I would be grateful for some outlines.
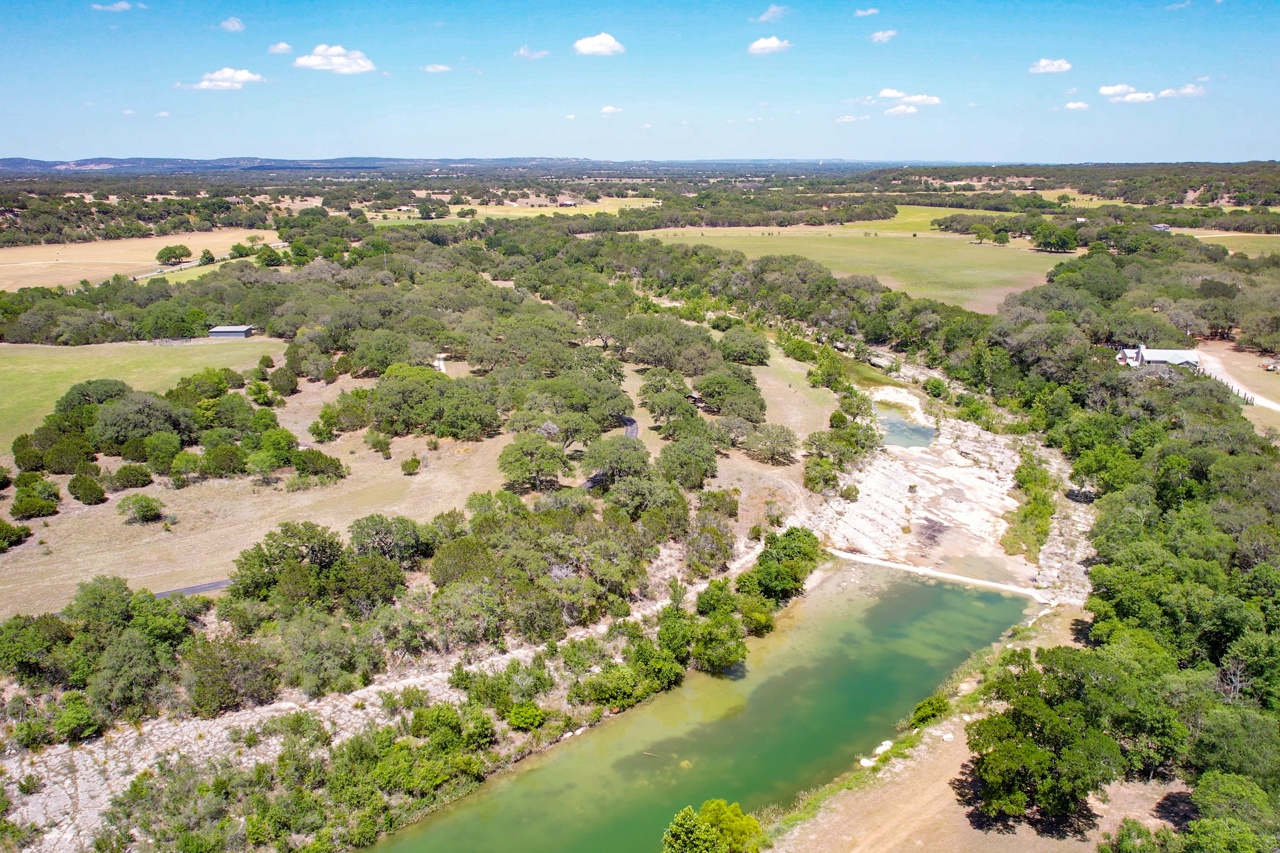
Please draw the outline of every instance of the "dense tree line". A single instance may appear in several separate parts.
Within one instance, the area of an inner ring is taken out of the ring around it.
[[[186,198],[174,197],[152,198],[132,196],[113,200],[102,191],[87,199],[80,195],[37,195],[17,190],[0,189],[0,247],[49,243],[77,243],[97,240],[212,231],[216,227],[268,228],[272,212],[267,204],[241,201],[234,203],[223,197]]]

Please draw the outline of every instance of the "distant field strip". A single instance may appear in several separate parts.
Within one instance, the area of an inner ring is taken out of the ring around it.
[[[563,208],[555,206],[471,205],[451,205],[452,215],[446,219],[430,221],[457,223],[463,220],[456,216],[457,211],[468,208],[476,210],[476,218],[514,218],[535,217],[541,215],[552,216],[558,214],[570,216],[582,214],[591,215],[598,213],[616,213],[621,209],[647,207],[657,203],[653,198],[603,198],[596,202],[582,202],[572,207]],[[382,213],[369,213],[369,221],[380,227],[401,225],[422,224],[425,220],[420,219],[416,212],[387,211],[387,220],[381,219]]]
[[[865,274],[877,276],[884,284],[915,296],[932,298],[992,314],[1006,295],[1043,284],[1047,271],[1070,255],[1038,253],[1021,240],[1004,247],[976,244],[967,237],[928,230],[928,221],[957,211],[937,208],[901,208],[898,218],[881,223],[856,223],[844,226],[773,228],[720,228],[692,227],[639,233],[640,238],[655,237],[669,243],[703,244],[744,252],[750,259],[767,255],[799,255],[824,264],[837,274]]]
[[[115,274],[135,276],[153,273],[160,267],[155,258],[158,251],[166,245],[184,245],[191,249],[195,259],[205,247],[218,256],[226,255],[233,244],[245,242],[253,234],[266,241],[276,241],[275,231],[225,228],[210,232],[98,241],[87,243],[23,246],[0,248],[0,291],[13,291],[26,287],[76,286],[85,278],[95,285]]]
[[[259,337],[245,340],[202,340],[172,345],[157,345],[149,343],[118,343],[73,347],[9,344],[0,344],[0,456],[7,456],[14,437],[38,426],[55,402],[72,384],[94,378],[113,378],[123,380],[138,390],[161,391],[172,387],[178,379],[208,367],[246,368],[254,365],[266,353],[278,358],[286,346],[281,340]]]

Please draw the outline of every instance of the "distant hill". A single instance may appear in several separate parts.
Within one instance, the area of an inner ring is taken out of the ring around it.
[[[91,158],[68,161],[50,161],[25,158],[0,158],[0,176],[65,175],[79,173],[105,173],[138,175],[279,172],[413,173],[472,174],[517,173],[559,177],[576,176],[654,176],[674,174],[741,174],[748,172],[798,174],[859,172],[908,165],[925,165],[918,162],[872,162],[841,160],[798,160],[792,159],[700,161],[604,161],[576,158],[424,159],[361,157],[303,160],[249,157],[232,157],[206,160],[175,158]]]

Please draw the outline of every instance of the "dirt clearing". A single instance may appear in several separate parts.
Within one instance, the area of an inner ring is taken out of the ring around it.
[[[429,452],[425,436],[394,439],[390,461],[367,448],[361,434],[346,435],[321,449],[348,464],[352,474],[337,484],[289,494],[280,482],[268,488],[247,477],[202,482],[177,491],[160,482],[139,491],[159,498],[177,520],[168,533],[159,525],[125,525],[115,509],[122,492],[100,506],[86,507],[65,495],[66,477],[55,477],[65,491],[60,513],[43,523],[34,520],[32,539],[0,557],[0,619],[18,612],[35,613],[60,609],[74,592],[77,584],[102,573],[125,577],[132,586],[162,591],[228,578],[235,557],[283,521],[312,521],[344,532],[354,519],[374,513],[402,514],[423,522],[446,510],[462,506],[470,493],[500,488],[503,482],[496,465],[498,453],[511,439],[506,435],[478,443],[441,440],[439,450]],[[335,399],[342,388],[371,383],[345,379],[332,386],[306,383],[279,414],[281,424],[298,435],[304,444],[314,444],[305,430],[325,401]],[[401,473],[400,462],[415,454],[425,461],[421,473],[410,478]],[[9,500],[2,500],[0,510],[7,518]]]

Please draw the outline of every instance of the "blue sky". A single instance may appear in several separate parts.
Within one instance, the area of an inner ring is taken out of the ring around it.
[[[94,156],[451,157],[568,156],[619,159],[814,158],[1064,162],[1276,159],[1280,151],[1280,7],[1276,0],[1167,0],[1152,2],[817,2],[512,2],[330,2],[149,0],[7,2],[0,23],[1,156],[66,159]]]

